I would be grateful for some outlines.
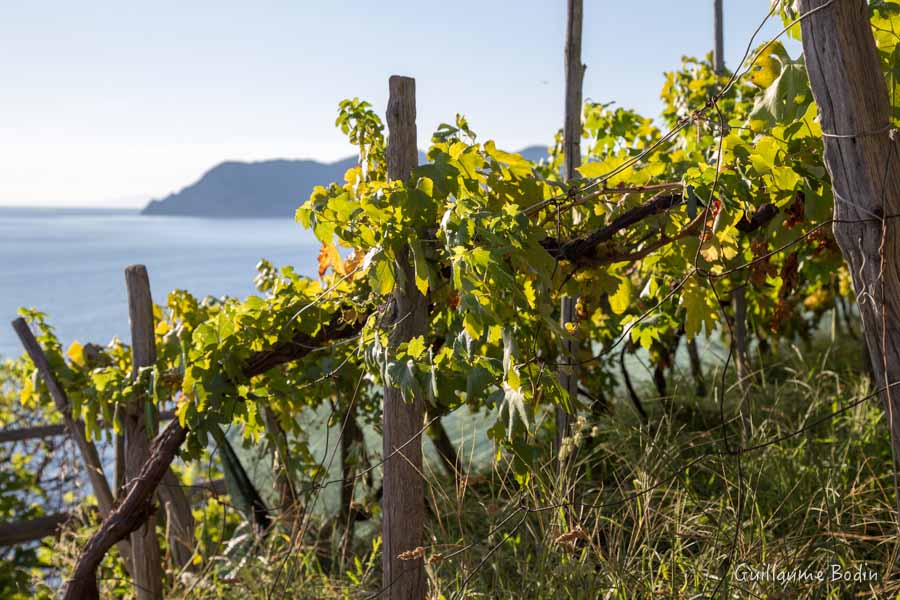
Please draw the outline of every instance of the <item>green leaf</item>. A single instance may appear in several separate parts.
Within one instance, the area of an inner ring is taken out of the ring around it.
[[[472,340],[479,340],[483,331],[483,326],[477,316],[474,313],[470,312],[464,317],[464,328],[466,332]]]
[[[588,178],[596,178],[604,175],[611,169],[607,163],[603,162],[592,161],[584,164],[577,169],[578,173],[583,177]]]
[[[685,333],[690,340],[702,332],[704,324],[708,334],[712,332],[718,317],[718,311],[715,302],[711,300],[706,290],[697,281],[690,281],[683,289],[681,303],[686,312],[685,321]]]
[[[208,321],[200,325],[193,331],[192,338],[194,344],[205,350],[210,347],[218,345],[218,339],[217,330]]]
[[[529,305],[532,309],[536,308],[537,295],[533,283],[530,279],[526,279],[523,286],[523,291],[527,301]]]
[[[144,403],[145,422],[146,432],[148,439],[152,440],[156,432],[157,427],[156,422],[156,416],[155,407],[151,399],[147,399]]]
[[[479,366],[477,366],[469,370],[466,381],[466,394],[467,400],[480,397],[493,382],[494,378],[488,370]]]
[[[486,268],[490,260],[491,256],[490,251],[480,247],[472,249],[468,254],[469,262],[474,266],[482,268]]]
[[[774,81],[756,101],[753,109],[748,118],[749,122],[756,121],[768,126],[773,126],[779,123],[789,123],[802,117],[812,99],[807,72],[801,60],[793,61],[784,54],[773,60],[782,62],[782,67],[779,75]]]
[[[632,288],[630,278],[621,277],[616,292],[609,296],[609,303],[614,313],[619,315],[625,313],[630,305],[632,294]]]
[[[778,147],[775,141],[767,136],[758,141],[754,147],[754,151],[750,156],[750,160],[754,168],[758,174],[763,175],[768,173],[774,168]]]
[[[432,179],[423,176],[419,177],[416,183],[416,189],[423,193],[423,194],[429,198],[433,198],[434,184]]]
[[[406,350],[407,353],[412,359],[417,360],[425,350],[426,346],[423,336],[417,336],[409,341]]]
[[[802,177],[789,167],[779,167],[775,166],[772,170],[773,181],[776,189],[784,191],[791,191],[795,190],[798,184],[802,181]]]
[[[414,360],[410,359],[406,361],[392,361],[387,365],[386,374],[387,376],[386,385],[395,387],[399,389],[405,402],[411,402],[416,398],[425,398],[424,389],[418,378],[418,369]]]
[[[429,271],[427,262],[425,258],[425,250],[420,240],[415,240],[409,244],[413,255],[415,284],[422,295],[427,295],[429,287]]]
[[[385,297],[393,291],[395,284],[395,278],[392,261],[382,254],[379,257],[373,260],[373,267],[369,271],[369,277],[371,286],[374,292]]]

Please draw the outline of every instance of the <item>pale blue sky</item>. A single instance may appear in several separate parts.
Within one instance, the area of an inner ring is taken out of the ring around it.
[[[425,146],[434,128],[461,111],[479,134],[510,150],[548,141],[562,122],[565,0],[500,0],[262,1],[41,1],[7,0],[0,10],[0,205],[135,206],[188,185],[214,164],[226,159],[311,158],[330,161],[353,153],[333,124],[338,100],[355,95],[369,100],[383,113],[390,73],[417,77],[420,145]],[[681,54],[703,55],[712,44],[712,0],[585,0],[584,61],[587,65],[585,97],[618,103],[657,116],[662,72],[678,66]],[[732,66],[740,59],[752,31],[768,11],[768,0],[725,0],[726,61]],[[771,36],[781,27],[774,21],[764,31]]]

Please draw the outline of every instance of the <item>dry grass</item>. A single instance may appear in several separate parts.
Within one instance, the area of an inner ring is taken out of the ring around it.
[[[716,398],[695,399],[688,381],[676,381],[674,395],[643,425],[618,403],[616,414],[582,422],[576,459],[560,479],[549,449],[528,457],[529,477],[515,476],[512,460],[472,469],[457,486],[437,473],[428,473],[430,518],[425,558],[433,598],[708,598],[843,598],[896,597],[900,591],[891,455],[883,413],[877,397],[846,408],[872,392],[866,378],[846,365],[859,363],[852,350],[828,348],[804,353],[789,348],[777,363],[770,359],[749,388],[752,430],[744,433],[737,409],[743,392],[730,381],[721,412]],[[336,553],[341,534],[321,517],[311,516],[302,543],[279,530],[260,541],[219,505],[203,510],[198,539],[205,540],[199,571],[171,577],[170,598],[366,598],[380,591],[379,542],[374,525],[360,528],[349,553]],[[59,573],[67,571],[86,529],[69,531],[53,549],[52,560]],[[768,568],[773,572],[824,572],[824,581],[746,581],[749,571]],[[846,572],[859,566],[877,573],[877,582],[830,581],[834,564]],[[112,596],[128,591],[112,558],[103,572],[105,592]],[[722,450],[763,445],[736,458]],[[806,431],[769,446],[765,443],[806,427]],[[537,436],[548,448],[549,427]],[[45,578],[47,595],[55,580]]]

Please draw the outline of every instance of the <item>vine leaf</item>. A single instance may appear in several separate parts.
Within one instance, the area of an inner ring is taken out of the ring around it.
[[[386,385],[392,386],[398,388],[405,402],[412,402],[413,398],[425,396],[423,387],[417,376],[418,370],[414,359],[409,359],[405,361],[391,361],[387,366],[386,372],[387,378]]]
[[[406,352],[412,359],[417,360],[423,353],[425,349],[425,342],[423,336],[416,336],[407,343]]]
[[[700,334],[705,324],[708,333],[713,330],[717,317],[716,307],[701,285],[694,281],[691,281],[684,286],[681,302],[686,311],[685,324],[685,333],[689,340]]]
[[[811,93],[806,69],[802,59],[792,60],[780,43],[774,43],[769,45],[767,54],[759,58],[757,65],[762,70],[754,71],[751,81],[755,75],[758,83],[766,91],[756,101],[748,119],[767,128],[779,123],[792,122],[802,117],[811,99]],[[776,77],[770,81],[771,76],[776,73]]]
[[[426,295],[429,288],[429,276],[428,265],[425,259],[425,250],[420,240],[415,240],[409,244],[413,257],[415,276],[415,282],[416,286],[422,295]],[[420,182],[424,179],[423,177]]]
[[[72,363],[78,366],[83,367],[85,364],[84,349],[81,343],[76,340],[70,346],[66,353],[66,355]]]
[[[627,278],[620,278],[618,286],[615,293],[609,296],[609,302],[613,312],[618,315],[625,313],[630,306],[632,291],[631,281]]]
[[[389,295],[394,288],[395,282],[395,276],[391,262],[382,254],[377,260],[373,260],[374,265],[369,272],[370,282],[373,290],[378,294],[384,296]]]
[[[341,276],[345,274],[344,266],[339,252],[333,244],[327,243],[323,243],[320,249],[318,260],[318,274],[321,279],[324,276],[328,269],[332,268],[335,273]]]

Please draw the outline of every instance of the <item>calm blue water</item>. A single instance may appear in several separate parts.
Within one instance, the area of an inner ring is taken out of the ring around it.
[[[22,352],[10,325],[20,306],[35,307],[47,313],[65,347],[72,340],[105,344],[114,336],[129,340],[127,304],[124,281],[124,267],[139,262],[148,267],[154,301],[164,303],[168,292],[179,287],[199,296],[246,295],[254,293],[255,264],[264,257],[278,266],[291,263],[300,274],[314,275],[319,245],[311,234],[290,220],[260,219],[215,219],[141,216],[135,211],[0,208],[0,356],[9,357]]]

